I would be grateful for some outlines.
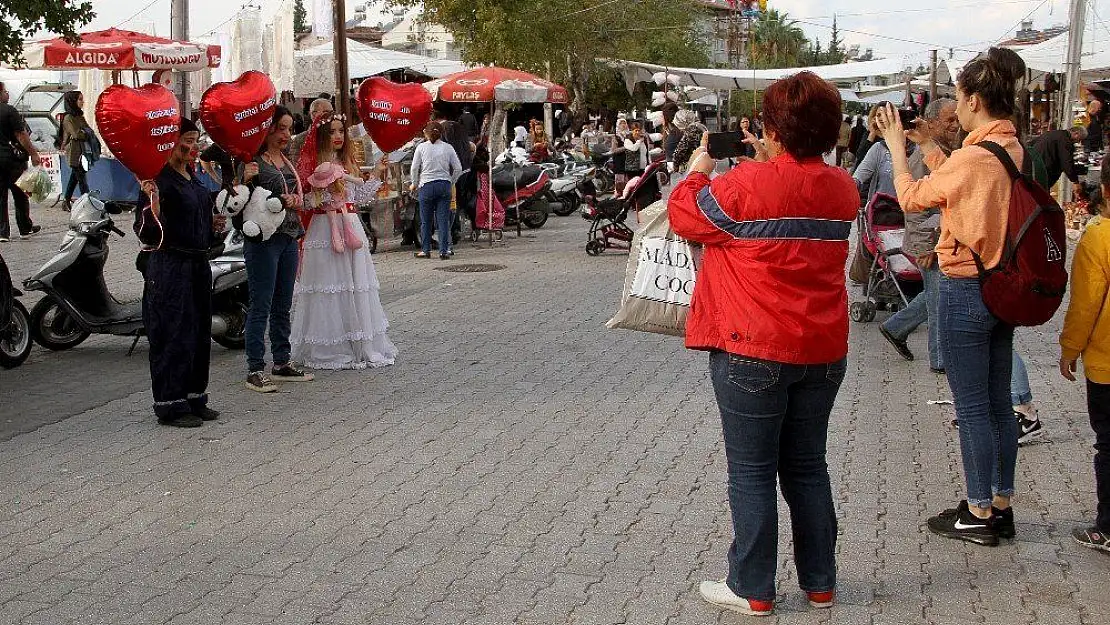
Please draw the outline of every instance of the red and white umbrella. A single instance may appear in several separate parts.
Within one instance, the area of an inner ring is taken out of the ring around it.
[[[480,67],[449,75],[440,79],[425,83],[425,87],[431,92],[434,98],[446,102],[491,102],[501,99],[497,97],[497,88],[503,84],[516,85],[523,83],[530,83],[547,88],[546,98],[540,101],[559,104],[565,104],[569,102],[568,92],[565,88],[526,72],[500,67]]]
[[[221,46],[177,41],[137,32],[111,28],[111,29],[81,34],[79,44],[69,44],[61,37],[25,43],[23,54],[26,68],[58,70],[77,69],[126,70],[159,70],[166,69],[189,71],[219,67],[221,60]]]

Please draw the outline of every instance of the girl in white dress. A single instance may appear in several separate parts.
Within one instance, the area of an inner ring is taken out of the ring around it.
[[[362,224],[352,207],[372,199],[380,186],[380,164],[377,177],[366,180],[356,177],[359,171],[352,158],[343,115],[329,114],[314,121],[299,159],[298,172],[306,185],[303,220],[307,221],[299,275],[295,290],[291,338],[293,359],[312,369],[360,369],[394,364],[397,350],[387,335],[388,323],[379,295],[380,287]]]

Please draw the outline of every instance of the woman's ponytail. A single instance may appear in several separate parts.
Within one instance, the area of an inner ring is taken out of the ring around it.
[[[960,74],[957,82],[960,89],[966,96],[977,95],[982,100],[987,111],[997,118],[1013,118],[1017,109],[1015,97],[1018,82],[1023,79],[1026,71],[1025,63],[1017,53],[1010,49],[994,47],[989,50],[986,57],[981,57],[967,64]]]

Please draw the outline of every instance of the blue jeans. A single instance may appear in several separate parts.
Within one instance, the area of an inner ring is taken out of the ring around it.
[[[826,459],[826,440],[831,410],[845,374],[846,360],[820,365],[793,365],[744,357],[716,351],[710,355],[711,376],[720,413],[728,466],[728,492],[735,538],[728,552],[729,574],[726,582],[732,591],[743,598],[771,601],[775,598],[778,533],[776,476],[790,511],[799,583],[803,590],[817,592],[833,590],[836,579],[835,550],[837,526]]]
[[[937,287],[940,275],[939,270],[935,264],[931,267],[922,269],[924,288],[907,306],[887,319],[882,325],[893,337],[904,341],[920,324],[928,322],[928,341],[930,368],[943,370],[944,366],[939,346],[939,334],[936,321],[937,311]]]
[[[265,370],[265,336],[268,322],[271,347],[275,366],[289,363],[291,352],[290,340],[291,324],[290,316],[299,261],[298,242],[293,238],[283,233],[274,233],[269,240],[260,242],[245,241],[244,250],[247,269],[250,301],[245,330],[245,337],[248,372],[259,372]]]
[[[434,216],[439,234],[440,255],[444,255],[448,253],[451,241],[451,225],[453,217],[450,207],[451,191],[452,186],[449,180],[436,180],[423,184],[418,191],[418,198],[421,214],[421,239],[422,251],[426,254],[430,253],[433,218]]]
[[[994,495],[1009,496],[1013,495],[1017,450],[1018,427],[1010,401],[1011,374],[1013,353],[1013,327],[1002,323],[988,311],[983,301],[978,279],[941,277],[939,288],[940,339],[959,425],[960,441],[969,505],[989,508]]]
[[[1022,358],[1015,350],[1012,357],[1011,392],[1011,404],[1016,406],[1033,402],[1033,396],[1026,366]]]

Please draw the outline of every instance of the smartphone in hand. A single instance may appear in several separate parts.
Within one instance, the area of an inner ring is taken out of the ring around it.
[[[915,110],[911,108],[899,108],[898,111],[899,117],[903,128],[908,130],[916,128],[916,120],[918,116]]]
[[[721,160],[729,158],[735,158],[743,154],[743,132],[735,131],[733,132],[713,132],[708,134],[707,150],[708,154],[715,160]]]

